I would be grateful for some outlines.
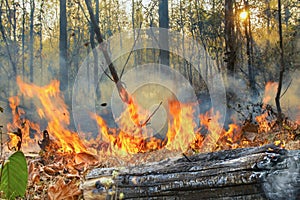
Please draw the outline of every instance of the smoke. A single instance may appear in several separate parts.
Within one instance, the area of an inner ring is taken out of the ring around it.
[[[285,94],[284,93],[281,99],[282,108],[283,108],[285,114],[291,119],[296,121],[297,119],[300,123],[300,106],[299,102],[300,98],[300,78],[299,80],[300,74],[300,70],[296,70],[291,76],[291,81],[290,85],[289,82],[284,83],[283,89],[287,88],[287,90]],[[285,91],[284,89],[283,92]]]
[[[297,70],[291,74],[287,74],[286,77],[287,77],[284,82],[282,87],[282,91],[280,100],[282,109],[284,114],[292,120],[295,121],[299,121],[300,123],[300,107],[299,103],[300,95],[300,80],[299,78],[300,74],[300,70]],[[276,108],[275,99],[275,98],[277,91],[278,83],[276,82],[271,83],[271,82],[266,85],[266,88],[264,94],[264,103],[266,103]]]

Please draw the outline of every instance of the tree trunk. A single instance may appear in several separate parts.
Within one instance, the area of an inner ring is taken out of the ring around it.
[[[95,89],[97,99],[100,99],[100,90],[98,86],[97,88],[98,82],[98,78],[99,80],[98,73],[98,53],[96,49],[95,38],[95,31],[94,33],[93,28],[91,28],[90,36],[90,40],[92,49],[94,62],[93,63],[93,71],[94,75],[93,80],[94,80],[93,82]],[[95,9],[95,13],[96,23],[99,24],[99,0],[95,0],[95,5],[96,3]],[[89,25],[92,27],[92,24]]]
[[[281,11],[281,0],[278,0],[278,18],[279,32],[279,36],[280,54],[280,63],[279,80],[277,92],[275,99],[275,101],[277,109],[278,117],[277,117],[279,122],[281,123],[282,121],[283,116],[282,115],[282,111],[280,103],[280,99],[282,87],[284,71],[285,71],[284,58],[283,40],[282,32],[282,28]]]
[[[30,0],[30,31],[29,35],[30,39],[29,46],[29,52],[30,56],[29,60],[30,76],[30,81],[32,84],[34,77],[33,67],[34,59],[34,20],[35,4],[34,0]]]
[[[236,53],[234,27],[234,20],[233,5],[234,1],[232,0],[225,0],[225,36],[226,50],[225,55],[226,53],[227,70],[229,75],[233,75],[236,67]]]
[[[132,9],[131,18],[132,24],[133,34],[133,38],[136,39],[135,28],[135,2],[136,1],[132,0]],[[133,66],[136,66],[137,57],[136,53],[137,55],[137,52],[133,52],[134,57],[134,61]]]
[[[130,95],[119,80],[120,80],[117,72],[114,66],[108,53],[107,47],[102,37],[101,32],[94,15],[90,0],[85,0],[86,5],[90,16],[91,24],[96,35],[96,38],[99,44],[99,45],[109,69],[110,73],[112,77],[111,79],[113,80],[116,85],[117,88],[121,99],[122,99],[122,101],[128,104],[130,103],[131,96]]]
[[[168,0],[159,0],[159,28],[163,28],[165,29],[160,29],[159,34],[160,53],[159,56],[160,60],[160,64],[162,64],[168,66],[169,66],[169,41],[168,32],[169,24],[168,5]]]
[[[67,93],[68,85],[68,75],[67,56],[67,48],[68,50],[67,41],[67,21],[66,4],[66,0],[60,0],[60,26],[59,45],[59,54],[60,56],[59,61],[60,63],[59,72],[60,88],[65,94],[66,101],[68,102],[68,91]]]
[[[40,80],[39,80],[42,85],[44,83],[42,83],[44,78],[43,75],[43,55],[42,57],[43,49],[43,27],[42,23],[43,13],[44,0],[41,1],[39,17],[40,22],[38,23],[40,23],[39,36],[40,36],[39,39],[40,39],[39,42],[39,50],[40,66]]]
[[[248,15],[247,19],[244,20],[244,24],[246,41],[246,51],[247,55],[248,71],[248,79],[250,87],[251,93],[252,96],[256,95],[255,82],[253,64],[252,60],[253,56],[252,45],[251,39],[252,41],[251,32],[251,27],[250,12],[249,7],[248,0],[245,0],[244,2],[245,6],[245,10],[248,14]]]
[[[25,27],[26,17],[26,13],[25,0],[22,0],[22,7],[23,11],[22,16],[22,77],[24,81],[25,75]]]
[[[189,158],[185,157],[174,159],[169,159],[156,163],[149,163],[144,165],[132,167],[110,168],[98,168],[94,169],[87,174],[86,179],[81,186],[85,200],[94,199],[119,199],[123,192],[124,199],[296,199],[300,197],[299,189],[300,185],[299,173],[300,171],[300,164],[298,160],[300,155],[300,150],[294,151],[287,151],[279,148],[274,145],[268,145],[260,147],[230,150],[194,155]]]

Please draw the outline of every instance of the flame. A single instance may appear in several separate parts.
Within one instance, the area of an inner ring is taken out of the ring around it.
[[[168,131],[165,139],[160,139],[153,137],[148,138],[148,135],[153,135],[148,133],[148,131],[145,127],[137,126],[133,126],[133,124],[136,124],[137,114],[138,107],[134,104],[130,104],[126,110],[121,116],[120,121],[122,129],[117,133],[109,133],[109,129],[106,123],[101,116],[95,114],[91,114],[92,118],[95,119],[99,127],[100,134],[105,138],[105,141],[109,141],[114,146],[118,148],[113,150],[120,150],[125,152],[134,153],[145,152],[160,149],[164,146],[169,150],[186,151],[189,144],[195,140],[195,124],[193,121],[193,110],[191,105],[181,104],[178,101],[172,100],[169,103],[169,107],[171,118],[168,122]],[[127,114],[131,116],[134,116],[134,118],[123,117]],[[143,120],[147,119],[147,115],[143,115]]]
[[[54,137],[58,142],[61,146],[61,150],[65,152],[75,152],[77,153],[86,151],[86,148],[81,140],[77,134],[67,129],[67,127],[70,123],[70,115],[66,105],[62,96],[59,89],[59,81],[55,80],[48,85],[42,87],[31,84],[26,83],[22,81],[20,77],[17,77],[17,83],[19,87],[22,94],[26,96],[31,98],[35,97],[38,98],[41,104],[41,107],[37,107],[37,111],[41,119],[42,118],[46,118],[48,122],[47,130],[49,131],[50,135]]]
[[[181,151],[183,152],[187,150],[187,144],[189,144],[196,140],[195,131],[196,124],[193,120],[193,115],[194,111],[192,106],[189,104],[182,104],[176,100],[172,100],[170,101],[169,102],[169,107],[170,113],[173,117],[173,121],[169,121],[168,123],[167,142],[166,148],[170,150],[174,150]]]
[[[12,123],[8,123],[7,126],[8,133],[10,137],[10,140],[8,144],[10,149],[11,148],[15,148],[17,147],[19,142],[23,143],[22,144],[22,149],[25,151],[33,151],[37,149],[38,149],[37,143],[33,144],[32,145],[32,140],[39,140],[41,136],[39,134],[35,134],[31,139],[30,135],[30,131],[35,131],[36,133],[40,133],[40,129],[39,125],[30,121],[26,119],[22,119],[21,116],[25,114],[24,110],[18,107],[18,106],[20,102],[19,97],[15,96],[9,98],[9,104],[12,110],[12,117],[13,115]]]
[[[204,126],[208,131],[208,133],[202,144],[205,152],[209,152],[214,150],[216,147],[217,141],[219,140],[222,130],[222,128],[218,122],[220,118],[221,117],[219,112],[214,113],[213,109],[212,109],[204,114],[200,114],[199,117],[200,121],[200,125]]]
[[[173,99],[169,99],[166,105],[168,117],[166,121],[167,130],[164,136],[159,138],[152,135],[159,134],[147,126],[148,122],[153,115],[139,106],[134,99],[124,88],[119,90],[121,97],[126,100],[125,105],[125,111],[115,120],[119,123],[119,128],[110,128],[102,117],[94,113],[90,113],[91,118],[95,120],[98,125],[99,133],[96,138],[93,138],[88,141],[80,139],[78,134],[68,129],[70,122],[70,115],[59,88],[59,81],[55,80],[51,81],[49,85],[43,86],[38,86],[26,83],[17,76],[17,83],[22,94],[26,97],[32,98],[36,98],[40,101],[35,101],[36,111],[39,117],[48,121],[47,128],[50,135],[55,141],[63,152],[75,152],[73,153],[87,152],[87,147],[97,147],[95,153],[103,152],[107,155],[122,156],[126,157],[129,154],[143,153],[161,149],[166,149],[173,152],[186,152],[190,149],[196,150],[200,152],[209,152],[224,149],[229,149],[254,145],[259,145],[271,142],[262,137],[266,133],[270,133],[273,125],[270,114],[267,110],[260,115],[255,117],[257,124],[256,135],[249,140],[243,136],[243,129],[236,123],[228,124],[228,130],[225,130],[219,122],[221,116],[219,112],[212,109],[205,113],[199,115],[200,128],[195,121],[194,107],[195,103],[183,103]],[[17,146],[22,142],[22,149],[31,146],[42,138],[39,125],[21,117],[26,112],[18,107],[20,101],[18,97],[11,97],[9,100],[13,116],[13,122],[7,125],[10,137],[10,146]],[[267,83],[265,93],[264,104],[270,102],[272,95],[275,91],[277,83]],[[262,140],[253,140],[258,136]],[[21,137],[18,135],[21,130]],[[33,134],[33,131],[38,134]]]
[[[266,86],[265,84],[265,88],[263,102],[264,105],[272,103],[271,102],[271,100],[274,100],[277,90],[278,84],[277,82],[267,82]]]

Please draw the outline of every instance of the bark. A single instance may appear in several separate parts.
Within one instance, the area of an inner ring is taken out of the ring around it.
[[[161,48],[164,50],[160,49],[159,59],[160,57],[160,64],[162,64],[168,66],[169,66],[169,41],[168,32],[169,24],[168,5],[168,0],[160,0],[159,3],[159,28],[163,28],[165,29],[160,29],[159,34],[159,43]]]
[[[283,40],[282,31],[281,6],[281,0],[278,0],[278,18],[279,32],[279,36],[280,54],[280,62],[279,79],[278,86],[276,95],[275,100],[276,105],[277,109],[278,117],[277,117],[279,122],[281,123],[282,121],[283,116],[282,115],[282,111],[280,101],[281,91],[282,89],[283,77],[285,69],[284,61],[284,57]]]
[[[24,81],[25,75],[25,29],[26,17],[26,13],[25,0],[22,0],[22,7],[23,11],[22,16],[22,75]]]
[[[98,100],[100,97],[100,91],[98,86],[97,88],[98,80],[98,53],[96,49],[95,38],[95,32],[94,32],[92,24],[90,22],[90,41],[92,49],[93,57],[93,82],[92,82],[95,88],[94,87],[96,94]],[[95,19],[97,24],[99,24],[99,0],[95,0]]]
[[[60,64],[59,71],[60,87],[61,91],[66,92],[65,95],[67,102],[68,100],[68,95],[66,91],[68,87],[68,79],[67,54],[67,48],[68,50],[67,41],[67,21],[66,4],[66,0],[60,0],[60,22],[59,27],[60,25],[59,45],[59,53],[60,57],[59,60]]]
[[[235,43],[234,24],[234,18],[233,7],[234,1],[232,0],[225,0],[225,36],[226,50],[225,54],[226,54],[227,70],[229,75],[233,75],[234,72],[236,67],[236,47]]]
[[[136,38],[135,29],[135,2],[136,1],[132,0],[132,11],[131,16],[132,26],[133,32],[133,36],[134,40]],[[132,53],[134,54],[134,61],[133,66],[136,66],[136,62],[137,58],[136,52]]]
[[[39,21],[40,19],[39,26],[40,24],[39,31],[39,46],[40,44],[39,48],[40,68],[40,83],[42,83],[43,79],[43,55],[42,57],[43,49],[43,27],[42,23],[43,13],[44,0],[41,1],[39,16]]]
[[[230,150],[203,154],[198,154],[188,158],[184,157],[177,159],[169,159],[156,163],[149,163],[141,166],[116,168],[98,168],[94,169],[87,174],[86,179],[81,186],[83,190],[84,199],[116,199],[123,193],[125,199],[296,199],[300,197],[299,188],[300,190],[300,164],[298,161],[300,154],[300,150],[294,151],[287,151],[279,148],[274,145],[267,145],[262,147]]]
[[[246,51],[247,55],[248,71],[248,78],[251,92],[253,96],[256,95],[255,82],[254,72],[253,61],[252,63],[253,57],[253,51],[252,44],[251,39],[252,41],[251,25],[249,7],[248,0],[247,0],[243,2],[245,3],[245,9],[248,13],[248,16],[246,20],[245,18],[244,24],[246,40]]]
[[[34,77],[33,67],[34,59],[34,46],[33,48],[34,42],[34,20],[35,4],[34,0],[31,0],[30,3],[30,31],[29,35],[30,39],[29,46],[29,52],[30,56],[29,60],[30,76],[30,81],[32,84]]]

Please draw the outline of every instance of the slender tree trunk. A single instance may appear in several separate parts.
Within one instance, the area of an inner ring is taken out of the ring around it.
[[[39,16],[40,24],[39,36],[40,36],[39,40],[40,39],[39,43],[40,43],[39,49],[40,63],[40,83],[42,83],[43,77],[43,59],[42,55],[43,49],[43,28],[42,23],[43,25],[42,21],[43,13],[44,0],[41,1]]]
[[[226,51],[226,55],[227,67],[228,75],[233,75],[236,67],[236,50],[235,43],[234,24],[234,20],[233,5],[234,1],[232,0],[225,0],[225,33]]]
[[[67,88],[68,90],[68,76],[67,57],[67,21],[66,4],[66,0],[60,0],[60,27],[59,44],[60,66],[59,71],[60,87],[61,91],[64,91],[67,103],[69,98]]]
[[[22,0],[22,7],[23,11],[22,16],[22,76],[24,80],[25,77],[25,27],[26,17],[26,13],[25,0]]]
[[[282,111],[280,101],[281,92],[282,88],[284,71],[285,71],[284,58],[283,39],[282,32],[281,7],[281,0],[278,0],[278,18],[279,32],[279,36],[280,54],[280,66],[279,77],[279,81],[278,85],[277,92],[275,99],[278,115],[278,120],[281,124],[282,120]]]
[[[161,28],[165,28],[162,30],[160,30],[159,35],[159,42],[160,46],[165,50],[160,49],[160,62],[161,64],[169,66],[169,41],[168,32],[169,24],[168,5],[168,0],[159,0],[159,27]]]
[[[111,79],[113,80],[116,85],[117,88],[121,99],[122,99],[122,101],[128,104],[129,104],[131,100],[131,96],[130,95],[119,80],[121,80],[120,79],[113,63],[112,62],[110,57],[108,53],[107,45],[105,44],[103,39],[101,33],[99,26],[96,21],[91,4],[90,0],[85,0],[86,5],[88,9],[92,26],[96,35],[96,38],[99,44],[106,62],[108,65],[109,70],[112,77]]]
[[[13,21],[12,25],[13,29],[13,57],[16,69],[15,67],[15,75],[19,74],[17,72],[18,55],[18,49],[17,32],[17,15],[16,17],[17,11],[16,5],[17,4],[13,3]]]
[[[93,33],[92,36],[91,41],[91,45],[93,50],[94,64],[94,84],[96,92],[96,97],[99,99],[101,95],[100,93],[100,89],[101,88],[97,87],[98,79],[98,53],[95,49],[95,34],[93,30],[90,32]],[[96,23],[99,24],[99,0],[95,0],[95,5],[96,3],[95,10],[96,8],[95,13]]]
[[[135,33],[135,16],[134,18],[135,12],[135,2],[136,1],[132,0],[132,10],[131,17],[132,23],[133,35],[134,41],[136,36]],[[134,58],[134,62],[133,66],[137,65],[136,64],[137,57],[136,52],[133,52]]]
[[[251,42],[252,38],[251,37],[251,28],[250,13],[249,9],[248,0],[244,1],[245,5],[245,9],[248,13],[248,16],[246,20],[245,18],[244,24],[246,40],[246,51],[247,55],[248,71],[248,77],[251,93],[253,95],[257,94],[256,93],[255,84],[254,72],[252,59],[253,55],[252,47]]]
[[[271,33],[270,25],[271,19],[271,15],[270,0],[266,0],[266,2],[265,2],[267,5],[266,11],[267,23],[267,34],[268,36],[266,40],[266,54],[270,53],[269,52],[269,48],[268,48],[270,45],[270,39],[269,37]],[[269,77],[268,79],[267,74],[265,68],[263,68],[263,72],[265,84],[268,80],[269,82]],[[269,58],[267,56],[265,59],[266,64],[267,63],[269,62]]]
[[[183,52],[182,52],[184,59],[185,57],[185,41],[184,34],[185,36],[184,25],[183,14],[183,10],[182,1],[180,0],[179,4],[180,22],[180,28],[182,32],[181,43],[182,48]],[[184,71],[182,72],[184,72],[184,76],[188,77],[188,71],[186,65],[185,66],[186,62],[184,61],[183,60],[183,65],[180,67],[183,67]]]
[[[30,0],[30,31],[29,38],[30,36],[29,48],[29,52],[30,56],[29,60],[30,76],[30,82],[33,82],[34,78],[33,66],[34,60],[34,46],[33,48],[34,40],[34,20],[35,4],[34,0]]]

